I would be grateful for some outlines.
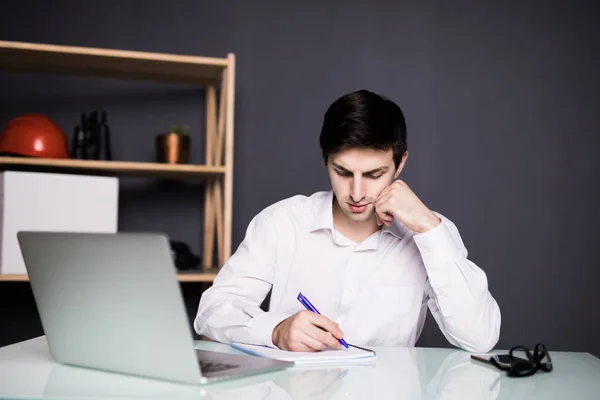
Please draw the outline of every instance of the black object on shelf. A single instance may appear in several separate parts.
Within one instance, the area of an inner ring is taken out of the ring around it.
[[[72,143],[71,157],[75,159],[88,159],[87,153],[86,142],[88,134],[89,127],[87,118],[85,113],[81,113],[81,123],[75,127]]]
[[[82,112],[80,125],[75,127],[72,146],[71,157],[75,159],[102,160],[108,161],[112,159],[112,151],[110,137],[110,129],[107,123],[107,115],[105,111],[100,112],[94,111],[88,116]]]
[[[170,240],[170,244],[171,250],[172,255],[176,269],[181,271],[188,270],[197,269],[200,263],[201,259],[197,256],[192,253],[189,247],[186,243],[180,241],[176,241]]]
[[[98,131],[97,135],[98,141],[98,147],[97,149],[98,153],[97,155],[99,160],[112,160],[112,153],[110,139],[110,130],[107,124],[107,116],[105,111],[102,111],[98,127]]]

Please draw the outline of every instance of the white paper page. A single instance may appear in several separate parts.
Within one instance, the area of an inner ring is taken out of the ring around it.
[[[317,352],[298,352],[288,351],[262,346],[237,343],[233,343],[232,346],[237,349],[253,355],[274,359],[289,361],[293,361],[297,363],[314,363],[357,360],[372,359],[376,358],[374,352],[369,352],[352,347],[348,349],[343,348],[339,350],[329,349]]]

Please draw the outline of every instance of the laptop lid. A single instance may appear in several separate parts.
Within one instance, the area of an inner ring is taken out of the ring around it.
[[[199,383],[203,381],[195,352],[193,339],[170,252],[169,240],[164,234],[144,233],[89,233],[19,232],[17,236],[52,358],[61,363],[129,374],[190,383]]]

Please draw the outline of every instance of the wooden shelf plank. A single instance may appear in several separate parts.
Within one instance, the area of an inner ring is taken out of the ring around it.
[[[177,274],[178,282],[213,282],[218,272],[205,272],[203,273],[181,273]]]
[[[27,281],[28,281],[28,276],[25,274],[0,274],[0,282],[4,281],[8,282]]]
[[[221,80],[224,68],[228,66],[228,58],[218,58],[171,54],[84,47],[67,46],[9,41],[0,41],[0,68],[16,71],[68,74],[72,75],[106,77],[197,84],[204,84]]]
[[[225,167],[219,166],[184,164],[173,164],[142,162],[85,160],[67,159],[31,158],[21,157],[0,157],[0,169],[11,170],[59,170],[63,172],[74,171],[72,172],[86,171],[99,173],[102,175],[159,177],[180,179],[185,178],[220,175],[225,173]]]
[[[178,273],[177,278],[179,282],[213,282],[216,276],[217,272],[205,272],[203,273]],[[24,274],[0,274],[0,282],[29,282],[28,275]]]

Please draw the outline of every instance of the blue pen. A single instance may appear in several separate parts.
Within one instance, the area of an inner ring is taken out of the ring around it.
[[[304,295],[300,292],[297,298],[303,305],[307,310],[314,312],[320,315],[322,315],[320,313]],[[338,340],[345,348],[349,348],[348,344],[346,343],[344,339],[338,339]]]

